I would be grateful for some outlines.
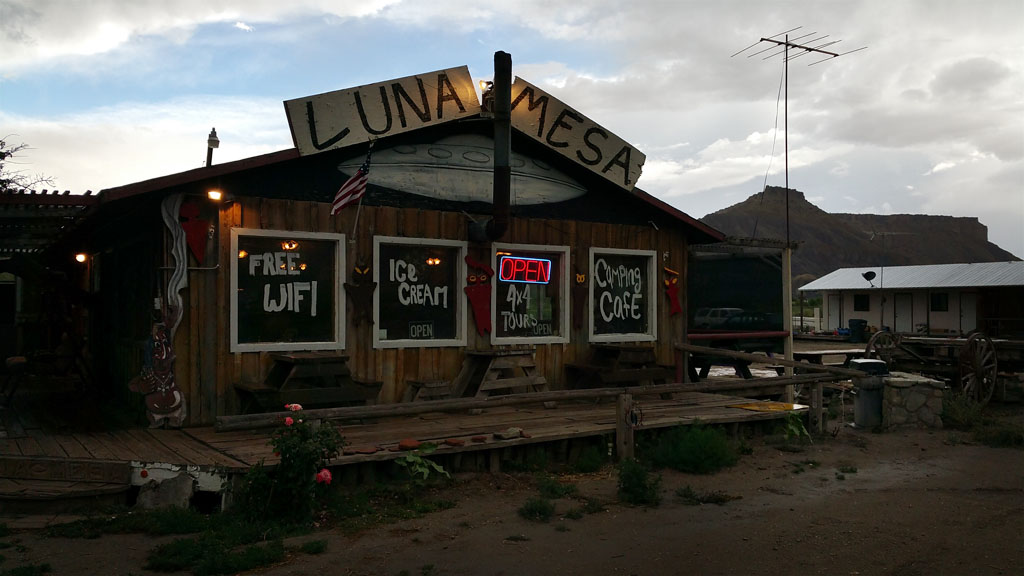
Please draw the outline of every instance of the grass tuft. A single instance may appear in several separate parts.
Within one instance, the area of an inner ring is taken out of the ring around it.
[[[727,438],[723,431],[700,424],[691,426],[674,428],[661,435],[653,447],[650,458],[655,467],[665,467],[684,472],[699,474],[710,474],[726,467],[733,466],[738,460],[738,454]]]
[[[519,515],[523,518],[531,521],[542,522],[549,522],[554,514],[555,510],[554,504],[549,499],[537,497],[529,499],[518,511]]]
[[[620,499],[627,503],[646,506],[656,506],[661,503],[660,490],[661,476],[652,476],[646,466],[634,459],[627,459],[620,462],[619,469],[618,494]]]

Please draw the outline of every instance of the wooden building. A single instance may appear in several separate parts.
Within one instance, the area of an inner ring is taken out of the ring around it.
[[[162,324],[173,350],[173,372],[185,425],[211,424],[217,416],[236,414],[283,372],[308,361],[307,378],[319,371],[370,388],[383,404],[405,400],[439,382],[453,395],[479,392],[482,365],[470,362],[475,357],[490,358],[492,369],[503,354],[527,356],[511,386],[563,389],[577,385],[567,366],[587,367],[600,345],[628,344],[652,351],[652,364],[673,364],[673,343],[685,340],[687,246],[722,241],[722,234],[635,187],[644,154],[557,99],[518,77],[508,89],[511,130],[506,158],[487,93],[483,109],[465,66],[285,102],[296,148],[103,190],[87,218],[52,250],[88,253],[90,348],[97,381],[120,394],[154,361],[154,323]],[[365,196],[331,215],[336,194],[368,158],[370,165]],[[495,201],[495,173],[508,175],[508,211]],[[208,199],[210,189],[222,192],[220,202]]]

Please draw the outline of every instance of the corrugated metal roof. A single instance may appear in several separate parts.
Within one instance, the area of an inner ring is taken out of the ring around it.
[[[870,287],[892,289],[992,287],[1005,286],[1024,286],[1024,261],[998,262],[859,268],[845,268],[837,270],[800,288],[801,291],[840,290],[866,289]],[[869,283],[862,275],[869,271],[875,272],[875,278]]]

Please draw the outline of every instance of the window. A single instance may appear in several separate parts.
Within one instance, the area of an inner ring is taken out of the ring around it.
[[[343,349],[345,345],[344,310],[341,288],[344,272],[344,234],[233,228],[231,232],[231,303],[230,348],[232,352]]]
[[[590,341],[597,342],[654,341],[657,335],[655,259],[656,255],[654,251],[601,248],[590,248]]]
[[[492,344],[539,343],[568,343],[569,309],[568,269],[569,261],[569,248],[565,246],[553,246],[495,243],[492,264],[495,271],[493,292],[494,328],[492,334]]]
[[[463,290],[466,267],[464,260],[466,253],[466,243],[462,241],[415,238],[387,237],[374,237],[374,266],[377,283],[373,301],[375,328],[373,332],[373,346],[377,348],[464,346],[466,341],[465,328],[466,313]]]
[[[948,312],[949,308],[949,294],[945,292],[930,293],[930,312]]]
[[[867,294],[854,294],[853,305],[853,310],[858,312],[863,311],[870,311],[870,296]]]

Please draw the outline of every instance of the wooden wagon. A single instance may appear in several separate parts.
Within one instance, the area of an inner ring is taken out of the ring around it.
[[[868,341],[865,352],[867,357],[883,359],[891,370],[918,372],[947,380],[957,393],[965,394],[981,404],[987,403],[991,398],[995,389],[1000,366],[1015,371],[1024,368],[1024,341],[993,339],[978,331],[966,337],[943,338],[910,336],[888,332],[877,332]]]

